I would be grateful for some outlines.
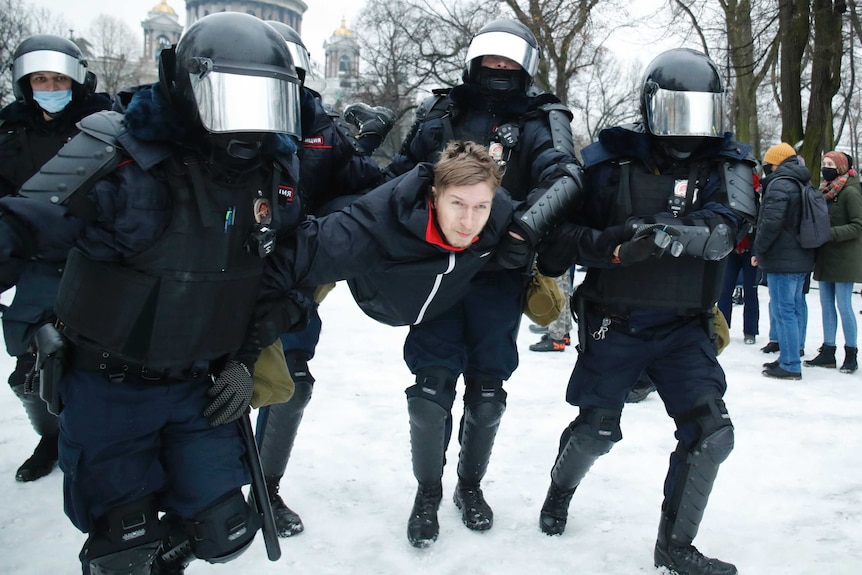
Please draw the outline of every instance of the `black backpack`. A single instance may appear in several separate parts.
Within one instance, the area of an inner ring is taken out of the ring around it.
[[[831,229],[827,203],[823,194],[809,183],[803,183],[795,178],[783,176],[775,179],[785,179],[795,181],[801,188],[801,214],[799,230],[797,238],[802,248],[810,249],[820,247],[831,239]]]

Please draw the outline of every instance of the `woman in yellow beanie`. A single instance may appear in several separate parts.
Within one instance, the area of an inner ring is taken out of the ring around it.
[[[839,151],[830,151],[824,155],[822,163],[822,181],[819,188],[828,200],[831,231],[831,239],[818,250],[814,276],[819,283],[819,289],[824,339],[818,355],[814,359],[803,362],[807,366],[836,367],[836,343],[837,321],[840,314],[845,344],[845,359],[840,370],[843,374],[857,371],[857,323],[852,307],[851,299],[854,282],[862,282],[862,188],[858,175],[850,169],[847,157]]]

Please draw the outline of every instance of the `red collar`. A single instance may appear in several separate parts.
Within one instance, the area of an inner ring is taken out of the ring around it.
[[[452,246],[446,242],[435,221],[434,216],[434,209],[430,199],[427,199],[429,215],[426,230],[426,236],[425,238],[428,243],[438,246],[449,251],[462,251],[468,248],[461,248]],[[473,244],[478,241],[479,237],[478,235],[471,240]]]

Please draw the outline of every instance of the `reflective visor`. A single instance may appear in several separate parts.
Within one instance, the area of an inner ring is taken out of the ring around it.
[[[291,55],[295,68],[304,70],[308,74],[310,74],[311,70],[309,54],[305,48],[293,42],[286,41],[287,48]]]
[[[658,136],[697,136],[720,137],[724,134],[724,118],[723,93],[684,91],[675,91],[658,88],[649,99],[646,112],[649,132]]]
[[[300,100],[298,79],[284,74],[243,75],[238,68],[236,73],[221,71],[217,68],[203,75],[195,74],[189,75],[201,122],[205,129],[212,133],[237,132],[280,132],[300,136]]]
[[[47,50],[41,50],[24,53],[13,61],[13,81],[15,82],[29,74],[42,71],[62,74],[67,76],[79,84],[84,84],[86,76],[86,67],[75,57],[59,52]]]
[[[502,56],[517,62],[527,73],[531,78],[535,75],[538,65],[540,52],[520,37],[510,33],[496,31],[478,34],[471,42],[467,52],[466,61],[468,65],[475,58],[488,55]]]

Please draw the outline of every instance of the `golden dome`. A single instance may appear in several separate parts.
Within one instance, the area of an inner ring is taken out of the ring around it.
[[[346,19],[342,18],[340,27],[334,31],[333,35],[342,36],[352,36],[353,32],[347,28],[346,23]]]
[[[166,0],[161,0],[161,3],[152,8],[151,12],[159,12],[172,14],[176,15],[176,12],[167,4]]]

